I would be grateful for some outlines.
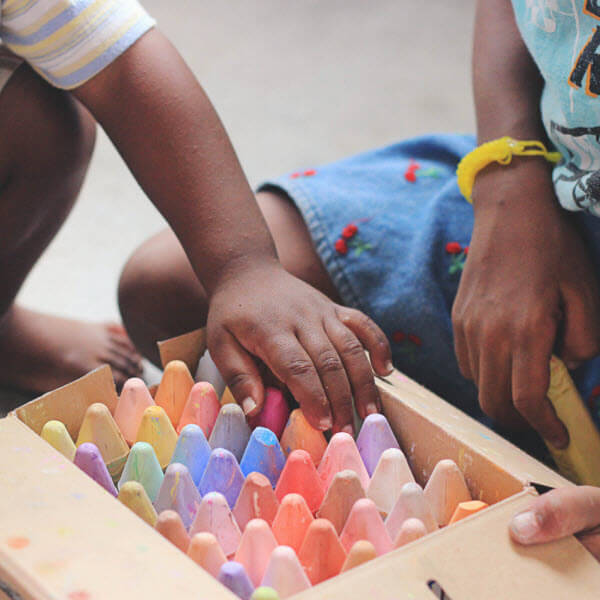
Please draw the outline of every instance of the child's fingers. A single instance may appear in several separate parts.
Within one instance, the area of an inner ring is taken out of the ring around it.
[[[559,539],[572,534],[583,532],[581,539],[592,551],[598,551],[600,534],[593,532],[584,532],[600,525],[600,488],[589,486],[571,486],[553,490],[537,498],[527,510],[516,515],[509,524],[509,529],[512,539],[519,543],[527,545],[542,543]],[[600,557],[597,553],[596,558]]]
[[[341,358],[348,376],[359,416],[364,419],[369,414],[377,412],[380,408],[380,398],[374,381],[372,368],[361,344],[354,334],[337,319],[328,319],[325,323],[325,329],[327,334],[336,348]]]
[[[253,416],[261,411],[264,400],[264,388],[258,368],[252,357],[238,342],[233,336],[224,330],[221,330],[217,338],[217,342],[210,345],[211,356],[230,391],[247,416]]]
[[[293,396],[302,408],[309,423],[319,430],[329,430],[333,424],[333,420],[327,396],[312,359],[294,335],[269,335],[266,342],[258,346],[257,351],[260,357],[271,370],[288,388]]]
[[[560,354],[566,364],[571,367],[592,358],[598,354],[600,349],[600,304],[596,296],[586,298],[586,293],[572,293],[568,291],[563,293],[564,299],[564,332]]]
[[[460,372],[464,378],[473,381],[474,379],[473,371],[471,367],[471,362],[467,340],[462,323],[458,321],[453,316],[453,326],[454,348]]]
[[[321,335],[307,334],[300,331],[298,337],[300,342],[312,360],[315,366],[332,409],[333,415],[333,432],[344,431],[353,435],[352,391],[346,370],[338,351],[322,331]]]
[[[545,336],[541,335],[538,340],[532,339],[523,342],[513,356],[512,387],[513,403],[515,407],[538,432],[556,448],[564,448],[568,444],[569,438],[566,428],[558,418],[552,405],[546,396],[550,380],[550,370],[549,363],[553,345],[548,341],[555,336],[548,336],[548,340],[544,340]]]
[[[365,314],[357,310],[345,307],[337,306],[336,312],[340,320],[360,341],[364,347],[368,350],[373,367],[376,373],[383,376],[390,374],[393,368],[390,345],[383,331]]]

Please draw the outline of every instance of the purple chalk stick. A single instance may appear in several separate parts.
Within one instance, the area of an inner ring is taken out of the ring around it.
[[[370,477],[372,476],[381,455],[386,449],[391,448],[399,449],[399,445],[389,424],[385,416],[381,414],[369,414],[364,421],[356,441],[357,447]]]
[[[73,463],[76,465],[105,489],[114,496],[117,497],[118,493],[108,470],[100,452],[96,445],[92,443],[87,442],[82,444],[77,448]]]
[[[200,482],[199,488],[202,495],[206,494],[213,491],[220,492],[226,498],[230,508],[233,508],[239,494],[244,481],[244,476],[234,455],[230,452],[222,448],[217,448],[212,451],[206,468]]]
[[[176,511],[179,514],[186,529],[188,529],[194,519],[201,501],[201,497],[193,481],[189,471],[185,465],[178,463],[173,463],[168,466],[156,500],[153,504],[158,514],[167,509]]]
[[[228,588],[242,600],[250,600],[253,592],[254,588],[242,564],[234,561],[230,561],[222,564],[217,580]]]

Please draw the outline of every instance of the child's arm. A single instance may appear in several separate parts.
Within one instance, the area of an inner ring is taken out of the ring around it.
[[[315,426],[321,429],[348,427],[352,421],[351,399],[354,394],[360,415],[377,410],[379,399],[363,346],[369,350],[375,370],[382,375],[391,369],[389,345],[380,329],[362,313],[335,305],[323,295],[284,271],[277,259],[274,245],[223,127],[204,92],[175,49],[158,30],[151,30],[105,69],[74,91],[108,133],[145,192],[169,222],[182,244],[209,297],[208,342],[211,353],[233,393],[247,413],[255,414],[263,398],[262,384],[253,356],[259,357],[288,386]]]
[[[480,404],[485,412],[506,425],[518,425],[522,416],[546,438],[559,448],[567,443],[567,434],[545,396],[549,382],[549,362],[560,330],[558,353],[570,364],[590,358],[599,351],[600,313],[598,287],[593,269],[581,239],[570,218],[559,206],[554,194],[550,168],[543,159],[515,157],[509,166],[491,165],[477,175],[473,193],[475,224],[468,257],[453,310],[456,352],[462,373],[478,385]],[[483,0],[478,5],[475,29],[473,74],[479,143],[507,135],[522,140],[546,140],[539,109],[543,81],[519,34],[509,0],[490,2]]]
[[[527,510],[515,516],[510,524],[510,535],[516,542],[527,545],[543,543],[559,539],[572,534],[578,534],[579,539],[594,556],[600,562],[600,488],[591,486],[558,488],[538,497]]]

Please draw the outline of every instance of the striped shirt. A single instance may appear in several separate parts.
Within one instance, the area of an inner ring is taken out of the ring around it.
[[[79,86],[99,72],[127,49],[143,34],[156,24],[136,0],[0,0],[0,41],[10,50],[27,61],[38,73],[52,84],[60,88],[69,89]]]

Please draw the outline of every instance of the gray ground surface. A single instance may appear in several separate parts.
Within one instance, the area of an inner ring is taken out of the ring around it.
[[[470,55],[474,0],[433,1],[413,0],[270,0],[206,2],[187,0],[146,0],[145,5],[184,56],[212,99],[232,139],[251,183],[300,166],[312,166],[415,134],[437,131],[472,131],[474,126],[470,80]],[[59,314],[97,320],[117,318],[116,287],[120,270],[127,257],[144,239],[164,226],[164,222],[139,188],[106,137],[101,134],[82,195],[69,220],[31,274],[20,293],[20,301],[30,307]]]

